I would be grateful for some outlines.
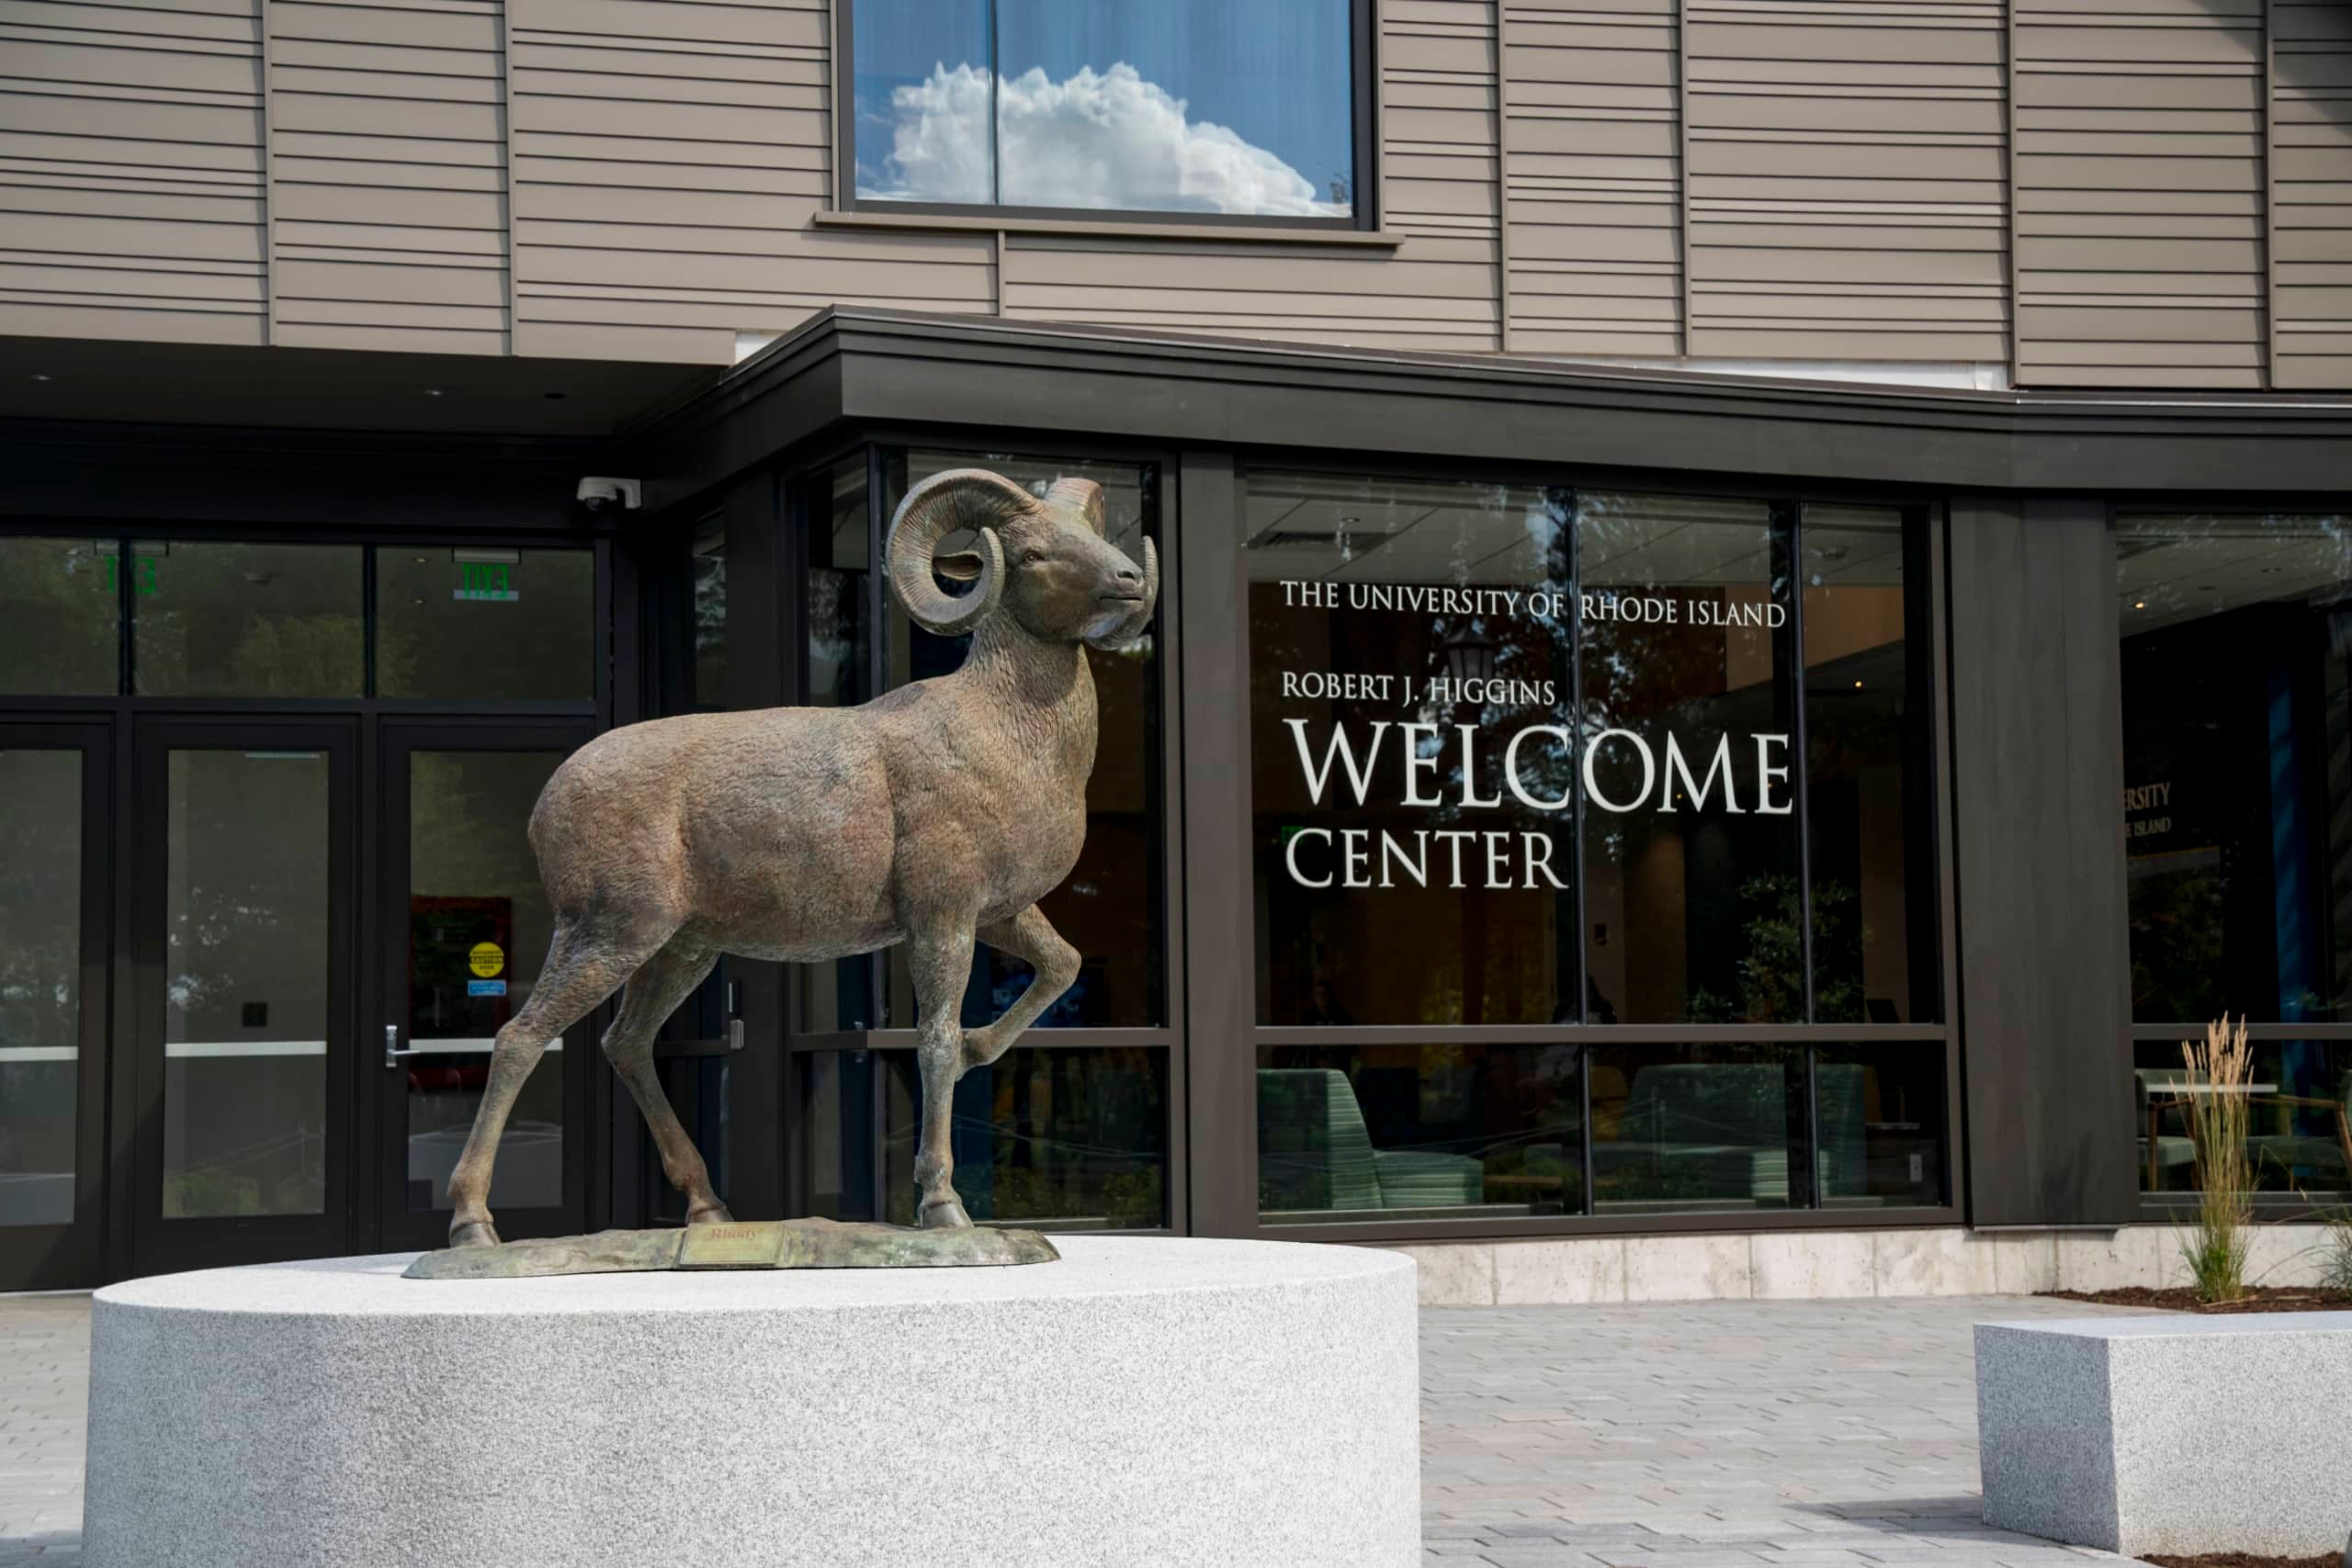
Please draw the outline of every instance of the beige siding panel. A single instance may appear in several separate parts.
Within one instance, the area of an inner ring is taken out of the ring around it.
[[[821,5],[704,5],[637,0],[510,0],[514,30],[514,90],[517,347],[533,354],[631,353],[726,363],[737,331],[780,331],[830,303],[865,302],[985,312],[995,302],[994,238],[983,233],[866,233],[813,229],[831,180],[827,13]]]
[[[1670,355],[1683,352],[1681,223],[1681,132],[1678,97],[1676,6],[1672,0],[1501,0],[1507,51],[1504,90],[1510,348],[1531,354]]]
[[[2020,384],[2239,388],[2261,384],[2266,349],[2262,0],[2017,0],[2018,371]]]
[[[495,354],[509,352],[503,22],[499,0],[272,0],[268,7],[276,342],[313,346],[386,347]]]
[[[137,6],[78,5],[17,0],[0,7],[0,333],[251,344],[267,340],[259,0],[193,0]]]
[[[2274,344],[2273,384],[2283,388],[2352,389],[2352,6],[2336,0],[2274,0],[2273,36]]]
[[[2007,131],[2003,99],[2006,17],[1998,0],[1844,0],[1833,5],[1758,5],[1743,0],[1688,0],[1690,354],[1712,356],[1979,362],[2008,357]]]

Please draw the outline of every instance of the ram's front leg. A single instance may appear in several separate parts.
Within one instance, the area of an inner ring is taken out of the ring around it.
[[[979,930],[978,942],[1029,964],[1035,971],[1031,982],[1011,1008],[994,1022],[966,1033],[961,1053],[964,1070],[994,1063],[1072,985],[1080,971],[1080,953],[1049,925],[1038,907],[1033,905],[1010,919]]]
[[[912,920],[908,951],[918,1007],[917,1059],[922,1091],[922,1122],[914,1168],[918,1204],[917,1224],[925,1228],[968,1227],[972,1223],[954,1191],[951,1136],[953,1089],[963,1069],[964,1037],[959,1020],[961,1000],[970,975],[975,932],[969,918],[942,917],[934,920]]]

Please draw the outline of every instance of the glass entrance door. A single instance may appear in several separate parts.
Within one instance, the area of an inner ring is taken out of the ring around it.
[[[552,921],[526,829],[539,793],[558,765],[593,732],[583,723],[501,721],[493,725],[385,722],[381,749],[384,1021],[379,1061],[383,1247],[390,1251],[444,1246],[450,1208],[448,1183],[479,1108],[496,1033],[529,997],[547,951]],[[594,1033],[578,1027],[548,1047],[507,1121],[490,1201],[503,1236],[577,1234],[585,1228],[587,1109]]]
[[[0,1290],[66,1288],[94,1280],[99,1259],[98,1201],[107,986],[106,805],[108,773],[106,731],[94,724],[0,723]]]
[[[135,857],[136,1060],[139,1141],[133,1201],[135,1272],[348,1251],[349,1097],[356,1039],[351,957],[353,728],[347,721],[141,719],[134,746],[138,810]]]

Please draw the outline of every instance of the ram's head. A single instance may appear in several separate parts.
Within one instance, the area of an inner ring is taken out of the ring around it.
[[[891,584],[910,615],[924,627],[942,636],[961,635],[1001,613],[1038,640],[1117,649],[1140,637],[1153,615],[1159,583],[1156,550],[1147,537],[1141,570],[1105,538],[1102,489],[1091,479],[1057,479],[1042,499],[991,471],[961,468],[933,476],[911,489],[892,521],[887,548]],[[940,542],[963,531],[972,534],[971,548],[941,554]],[[933,574],[974,585],[960,596],[940,589]]]

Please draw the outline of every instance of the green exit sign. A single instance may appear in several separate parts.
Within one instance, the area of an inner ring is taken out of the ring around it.
[[[519,601],[519,591],[513,587],[510,564],[503,562],[460,561],[460,585],[453,591],[453,599],[469,602],[510,603]]]

